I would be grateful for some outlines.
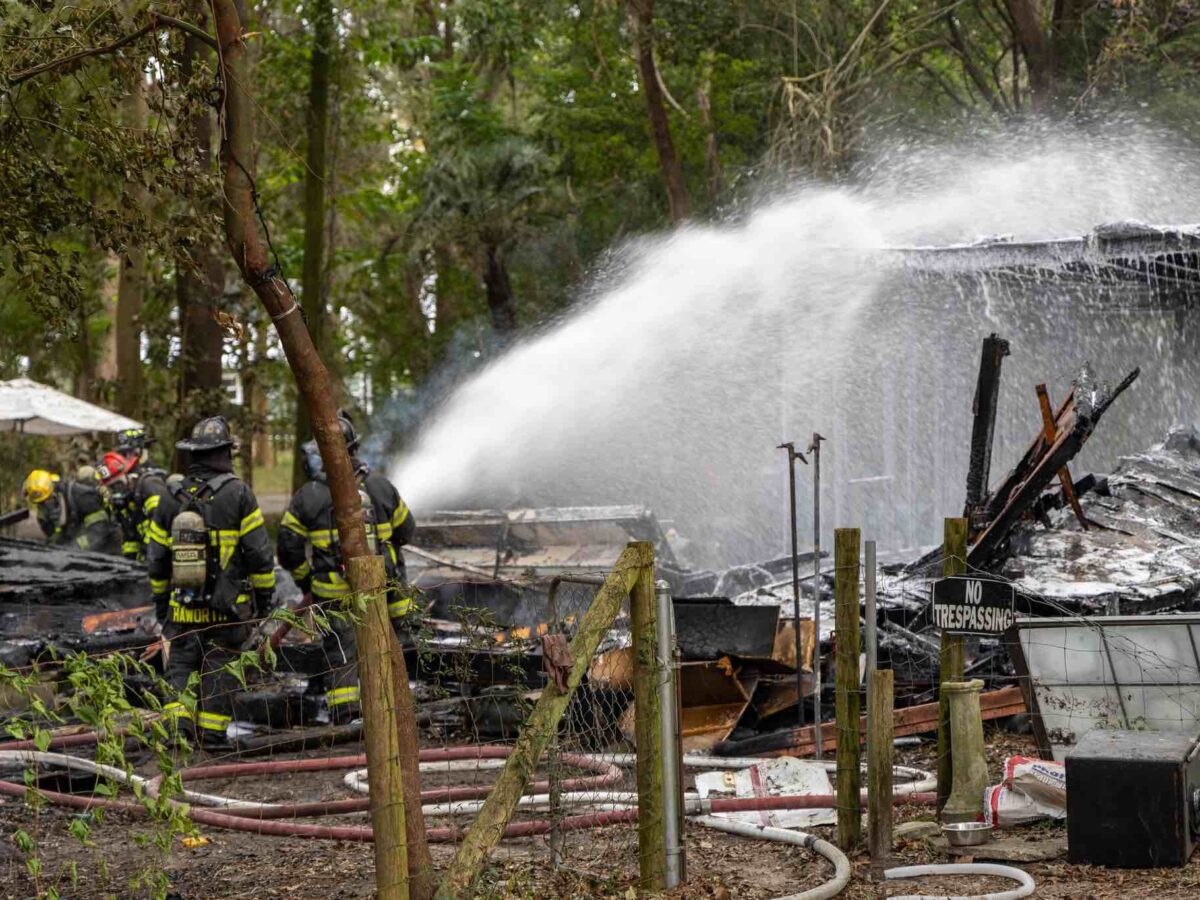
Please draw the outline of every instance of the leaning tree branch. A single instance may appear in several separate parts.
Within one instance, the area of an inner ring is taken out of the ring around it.
[[[164,26],[181,30],[204,42],[215,50],[217,46],[216,39],[201,28],[174,17],[158,13],[151,13],[149,22],[138,29],[106,45],[84,49],[32,67],[10,75],[7,80],[10,86],[15,86],[46,72],[69,67],[88,58],[112,54],[150,33]]]

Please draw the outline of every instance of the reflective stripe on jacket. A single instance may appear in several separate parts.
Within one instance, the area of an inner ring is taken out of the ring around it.
[[[309,591],[319,599],[340,599],[350,595],[350,587],[344,575],[333,511],[332,495],[323,477],[309,481],[294,494],[282,519],[277,542],[277,553],[280,565],[289,570],[302,590]],[[360,473],[360,488],[368,495],[374,514],[376,535],[389,581],[403,581],[406,573],[401,548],[411,537],[415,529],[415,520],[393,484],[382,475],[371,473],[363,464],[354,462]],[[401,598],[388,603],[391,616],[405,615],[411,608],[411,599]]]
[[[275,586],[274,561],[264,520],[253,492],[244,482],[232,477],[206,500],[203,486],[221,473],[203,471],[186,478],[181,490],[200,496],[199,504],[206,504],[205,519],[209,534],[209,572],[204,596],[185,604],[172,587],[172,521],[183,508],[179,499],[169,493],[160,495],[148,525],[147,567],[159,621],[183,624],[229,621],[232,613],[258,596],[252,613],[264,615]]]

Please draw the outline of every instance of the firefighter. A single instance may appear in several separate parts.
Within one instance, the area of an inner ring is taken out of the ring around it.
[[[27,502],[35,511],[38,523],[49,544],[73,545],[81,549],[110,554],[120,553],[120,528],[112,519],[100,493],[94,473],[92,467],[82,467],[76,478],[65,482],[57,475],[41,469],[32,471],[24,482],[23,493]]]
[[[233,474],[233,439],[224,417],[202,419],[176,447],[191,452],[187,474],[174,492],[162,495],[150,519],[147,565],[157,618],[163,629],[165,661],[164,679],[176,693],[163,708],[182,733],[198,737],[202,746],[227,747],[226,732],[232,720],[232,695],[240,683],[225,666],[238,655],[252,632],[252,620],[268,615],[275,590],[274,562],[264,520],[253,491]],[[198,673],[200,682],[196,719],[180,697],[193,673]]]
[[[97,469],[102,493],[115,519],[122,528],[122,554],[128,559],[145,559],[150,520],[161,499],[168,491],[163,471],[143,462],[144,456],[109,451],[105,455]]]
[[[309,442],[302,448],[309,480],[294,494],[281,522],[276,551],[281,566],[289,570],[300,589],[326,609],[350,597],[334,517],[332,497],[315,442]],[[417,623],[412,599],[404,585],[406,574],[401,548],[412,537],[416,522],[393,484],[354,456],[360,441],[352,421],[344,412],[339,412],[339,421],[359,486],[369,547],[383,555],[389,584],[387,611],[401,643],[411,643],[410,634]],[[329,674],[323,686],[332,720],[344,723],[360,716],[354,631],[344,619],[331,618],[331,629],[322,640]]]

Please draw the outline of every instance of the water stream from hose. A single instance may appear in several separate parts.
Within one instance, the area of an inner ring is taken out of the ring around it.
[[[1165,307],[1156,284],[1108,284],[1100,261],[1091,273],[927,272],[896,248],[954,244],[1004,234],[1021,241],[1083,236],[1102,223],[1131,220],[1176,224],[1200,221],[1200,183],[1184,152],[1165,139],[1124,124],[1103,137],[1042,134],[952,150],[898,147],[880,155],[851,187],[800,185],[726,224],[693,227],[633,242],[564,317],[521,341],[458,387],[428,419],[390,473],[418,515],[437,509],[554,505],[644,504],[691,542],[694,563],[715,566],[783,554],[787,541],[784,439],[806,447],[814,429],[825,435],[823,523],[860,526],[886,549],[907,551],[939,539],[942,516],[961,514],[979,341],[993,330],[1010,339],[1014,350],[1005,367],[991,482],[1001,478],[1041,423],[1033,385],[1044,380],[1057,403],[1081,364],[1090,360],[1099,377],[1114,381],[1139,364],[1144,377],[1110,413],[1076,468],[1076,476],[1161,438],[1171,423],[1196,419],[1199,335],[1193,316]],[[800,466],[801,524],[808,531],[811,471]]]

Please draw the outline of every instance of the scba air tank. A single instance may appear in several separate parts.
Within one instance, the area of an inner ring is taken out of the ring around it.
[[[197,512],[189,510],[178,514],[172,522],[172,584],[178,590],[200,590],[205,586],[207,573],[208,532],[202,515]]]

